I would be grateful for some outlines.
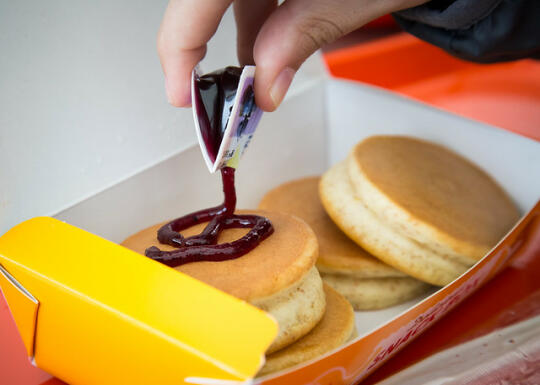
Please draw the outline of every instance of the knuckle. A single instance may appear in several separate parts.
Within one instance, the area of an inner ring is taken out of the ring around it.
[[[313,51],[328,43],[332,42],[345,33],[336,21],[328,17],[311,17],[298,27],[306,49]]]
[[[158,33],[156,40],[156,45],[157,51],[160,56],[165,54],[167,52],[168,48],[167,40],[166,39],[164,35],[160,32],[161,33]]]

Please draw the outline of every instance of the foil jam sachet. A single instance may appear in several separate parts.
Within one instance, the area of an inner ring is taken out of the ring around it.
[[[228,67],[203,75],[196,68],[192,74],[192,107],[198,140],[208,169],[212,173],[223,167],[237,168],[240,159],[251,140],[262,115],[262,110],[256,106],[253,86],[255,70],[255,66],[246,66],[242,67]]]

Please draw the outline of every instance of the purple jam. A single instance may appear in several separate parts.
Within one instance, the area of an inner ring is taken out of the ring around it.
[[[274,230],[272,224],[267,218],[255,215],[237,215],[233,213],[236,207],[236,195],[234,179],[235,168],[225,167],[221,169],[224,197],[224,201],[221,205],[192,213],[176,219],[161,227],[158,231],[157,237],[160,243],[169,245],[178,248],[172,251],[163,251],[153,245],[145,251],[146,256],[172,267],[192,262],[203,261],[223,261],[238,258],[252,250],[265,239],[272,234]],[[249,232],[241,238],[233,242],[216,244],[220,231],[230,228],[250,228]],[[180,232],[197,224],[207,222],[208,224],[200,234],[185,238]]]
[[[197,78],[195,82],[195,96],[197,103],[195,106],[200,128],[201,135],[211,161],[214,162],[217,157],[222,140],[235,99],[240,77],[242,72],[242,68],[231,66],[202,76]]]

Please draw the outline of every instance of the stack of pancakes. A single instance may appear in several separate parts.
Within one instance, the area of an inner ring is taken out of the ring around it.
[[[260,374],[264,374],[291,366],[338,347],[350,338],[354,332],[354,312],[349,303],[338,293],[323,283],[315,265],[319,252],[317,239],[311,228],[303,221],[288,214],[262,211],[238,211],[239,215],[249,213],[268,217],[274,226],[274,233],[249,253],[237,259],[217,262],[195,262],[179,266],[175,269],[248,302],[272,315],[279,325],[278,335],[267,351],[266,365],[261,369]],[[163,224],[159,224],[143,230],[125,240],[122,245],[142,254],[149,246],[157,246],[164,250],[174,250],[169,246],[160,244],[157,238],[157,231]],[[248,229],[226,229],[219,234],[218,243],[231,242],[245,235]],[[200,233],[206,224],[201,224],[192,227],[181,233],[186,237]]]
[[[337,225],[355,242],[380,260],[409,275],[425,282],[440,286],[450,283],[485,255],[519,220],[519,211],[507,194],[489,175],[472,163],[442,146],[414,138],[395,136],[373,136],[355,146],[345,161],[334,166],[323,176],[320,186],[320,196],[325,209]]]
[[[314,229],[320,244],[320,255],[317,266],[325,282],[345,296],[356,310],[375,309],[393,305],[415,297],[426,290],[430,284],[442,286],[456,278],[487,253],[519,219],[519,212],[505,192],[483,171],[458,155],[441,146],[414,138],[394,136],[375,136],[362,141],[354,147],[346,160],[334,166],[322,176],[296,180],[280,186],[267,193],[260,203],[260,208],[290,213],[303,219]]]
[[[519,212],[508,196],[485,172],[456,154],[440,146],[413,138],[389,136],[370,137],[355,146],[346,160],[334,166],[321,177],[304,178],[284,184],[267,193],[261,201],[258,212],[242,211],[237,213],[252,213],[270,218],[275,232],[249,253],[236,259],[217,262],[195,262],[175,267],[180,271],[254,305],[272,315],[279,325],[278,335],[267,351],[266,362],[259,375],[286,368],[315,357],[338,347],[355,335],[353,306],[356,310],[376,309],[389,306],[414,298],[431,285],[444,285],[455,279],[490,250],[519,219]],[[141,231],[125,240],[122,245],[142,254],[149,246],[157,246],[164,250],[174,249],[158,243],[157,232],[162,223]],[[218,243],[231,242],[246,234],[247,229],[226,229],[218,236]],[[200,233],[206,224],[200,224],[182,232],[185,237]]]
[[[411,277],[375,258],[354,242],[334,224],[326,212],[319,198],[319,177],[310,177],[286,183],[272,190],[265,195],[260,203],[259,207],[263,209],[289,213],[305,220],[315,233],[319,243],[319,258],[317,262],[317,267],[325,282],[345,296],[356,310],[378,309],[396,304],[412,298],[425,291],[428,285]]]

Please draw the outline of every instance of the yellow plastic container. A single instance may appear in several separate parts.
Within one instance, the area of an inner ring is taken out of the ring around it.
[[[0,238],[0,284],[29,355],[38,366],[72,384],[177,384],[199,382],[204,378],[234,381],[244,381],[253,377],[264,362],[264,353],[277,333],[277,323],[265,313],[246,303],[192,278],[107,240],[52,218],[42,217],[29,220],[13,228]]]

